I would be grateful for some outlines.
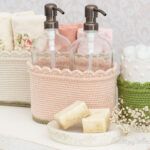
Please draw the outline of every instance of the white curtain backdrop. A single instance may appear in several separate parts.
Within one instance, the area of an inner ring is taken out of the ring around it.
[[[133,45],[143,43],[147,45],[150,45],[150,0],[0,0],[0,11],[8,11],[13,12],[20,11],[33,10],[37,13],[39,14],[43,14],[44,10],[44,5],[51,2],[55,3],[65,11],[67,13],[63,16],[58,14],[58,17],[61,23],[71,23],[84,21],[84,6],[87,4],[94,4],[98,5],[101,9],[105,10],[108,14],[108,16],[104,17],[100,15],[98,20],[100,24],[100,26],[104,27],[108,27],[113,29],[114,37],[114,45],[113,45],[115,49],[119,54],[119,50],[120,50],[126,46],[133,44]]]

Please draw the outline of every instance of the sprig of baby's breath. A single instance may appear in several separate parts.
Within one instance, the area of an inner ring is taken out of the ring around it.
[[[150,108],[147,106],[146,106],[143,108],[131,108],[127,106],[124,105],[123,100],[124,99],[119,99],[119,103],[118,104],[115,108],[113,112],[112,118],[112,122],[114,122],[122,129],[124,133],[127,133],[134,129],[134,130],[139,131],[146,132],[150,132]]]

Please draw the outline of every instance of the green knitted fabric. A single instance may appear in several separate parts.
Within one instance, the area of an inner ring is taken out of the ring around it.
[[[120,76],[118,77],[118,81],[117,85],[118,83],[119,98],[122,99],[125,106],[128,106],[132,108],[142,108],[146,106],[149,106],[150,108],[150,82],[148,82],[141,84],[143,83],[133,82],[125,81],[122,76]]]

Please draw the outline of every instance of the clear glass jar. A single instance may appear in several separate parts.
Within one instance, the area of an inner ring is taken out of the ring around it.
[[[87,31],[89,32],[85,32],[84,36],[79,39],[73,43],[71,47],[71,51],[73,51],[72,58],[72,66],[74,70],[82,70],[80,71],[90,70],[94,71],[99,70],[106,70],[112,67],[113,63],[113,55],[111,45],[105,38],[99,35],[97,31]]]
[[[32,62],[33,64],[41,66],[41,67],[46,66],[52,68],[57,68],[61,69],[68,68],[69,70],[70,66],[70,53],[69,48],[71,44],[69,40],[60,34],[57,29],[46,29],[44,33],[35,41],[34,46],[32,53]]]

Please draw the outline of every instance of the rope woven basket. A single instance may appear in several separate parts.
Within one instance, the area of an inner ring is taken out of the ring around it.
[[[29,74],[27,68],[26,61],[31,61],[31,53],[27,51],[0,51],[0,105],[4,105],[21,106],[30,106],[30,89]]]
[[[115,104],[116,90],[116,65],[112,68],[106,71],[98,70],[100,71],[92,72],[87,71],[83,72],[79,71],[80,70],[71,71],[67,69],[60,70],[58,69],[51,69],[47,67],[42,67],[28,63],[28,64],[30,71],[31,93],[31,109],[33,117],[34,120],[40,123],[47,123],[51,120],[52,120],[55,113],[66,107],[75,101],[79,100],[80,101],[85,101],[90,108],[103,108],[107,107],[111,109],[113,108]]]
[[[122,76],[119,76],[118,79],[119,99],[120,97],[123,101],[123,104],[126,106],[128,106],[132,108],[142,108],[146,106],[150,106],[150,84],[149,82],[145,83],[133,82],[125,81]]]

